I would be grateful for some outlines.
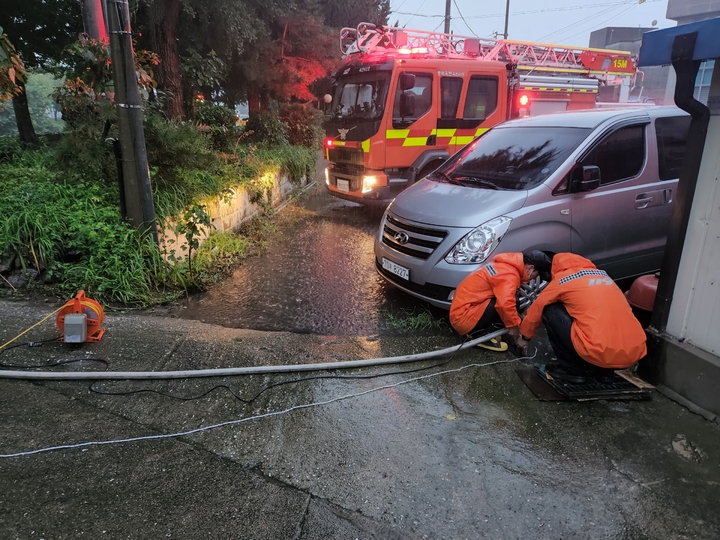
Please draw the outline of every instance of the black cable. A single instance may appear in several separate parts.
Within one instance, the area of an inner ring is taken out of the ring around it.
[[[321,375],[283,381],[266,386],[252,397],[248,399],[243,398],[234,392],[233,389],[226,385],[217,385],[203,393],[196,396],[179,396],[162,392],[152,389],[143,389],[119,392],[107,392],[95,389],[94,386],[98,381],[94,381],[89,387],[89,391],[97,394],[114,396],[131,395],[143,393],[153,393],[161,396],[184,401],[189,401],[201,399],[217,389],[223,388],[227,390],[238,400],[245,404],[250,404],[266,391],[283,385],[323,379],[371,379],[388,376],[408,374],[435,368],[440,367],[450,362],[470,338],[467,335],[464,340],[453,354],[446,360],[432,365],[410,370],[387,372],[370,375]]]

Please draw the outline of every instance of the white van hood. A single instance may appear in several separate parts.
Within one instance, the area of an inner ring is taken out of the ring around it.
[[[522,207],[528,195],[527,191],[494,190],[461,186],[424,179],[400,193],[391,205],[390,211],[401,218],[429,225],[474,228],[489,220],[516,210]]]

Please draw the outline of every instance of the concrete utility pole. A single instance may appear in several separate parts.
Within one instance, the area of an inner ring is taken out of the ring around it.
[[[445,35],[450,33],[451,10],[451,1],[453,0],[446,0],[445,16],[444,25],[444,31]]]
[[[110,49],[112,62],[122,157],[122,171],[123,189],[128,219],[130,223],[144,233],[151,233],[157,244],[157,229],[155,219],[155,212],[143,128],[142,104],[135,71],[128,0],[106,0],[105,9],[110,40]]]
[[[507,40],[508,34],[509,12],[510,6],[510,0],[506,0],[505,24],[503,38]]]
[[[86,34],[91,38],[106,44],[108,43],[108,35],[105,23],[102,0],[82,0],[82,9],[84,28]]]

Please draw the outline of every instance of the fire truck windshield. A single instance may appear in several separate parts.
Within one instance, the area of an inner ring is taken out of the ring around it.
[[[499,127],[492,129],[462,150],[437,170],[440,174],[430,175],[431,179],[443,182],[450,182],[477,188],[509,190],[524,190],[532,188],[547,179],[556,169],[589,134],[590,129],[563,127],[528,127],[510,126],[506,128]]]
[[[362,119],[371,120],[381,118],[385,107],[389,77],[389,72],[370,72],[346,77],[339,80],[335,91],[332,105],[333,117],[337,119]]]

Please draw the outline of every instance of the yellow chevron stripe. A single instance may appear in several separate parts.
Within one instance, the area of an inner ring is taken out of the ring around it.
[[[457,130],[458,129],[452,128],[448,128],[446,129],[437,129],[437,137],[443,138],[447,138],[454,137]]]
[[[403,143],[403,147],[426,146],[427,144],[427,137],[407,137]]]
[[[404,139],[408,137],[410,132],[410,130],[386,130],[386,139]]]
[[[362,142],[362,148],[365,153],[369,152],[370,148],[370,139],[369,139]]]
[[[476,137],[484,133],[489,129],[487,128],[478,128],[475,133],[475,137]]]

